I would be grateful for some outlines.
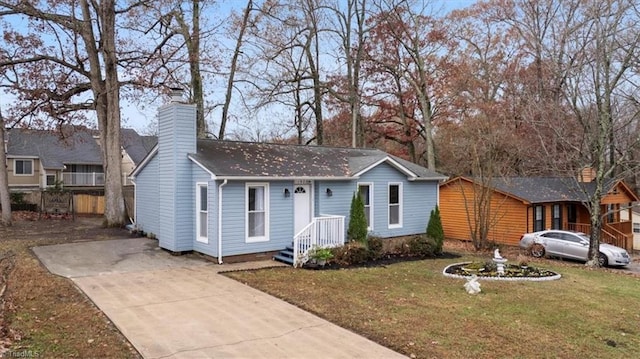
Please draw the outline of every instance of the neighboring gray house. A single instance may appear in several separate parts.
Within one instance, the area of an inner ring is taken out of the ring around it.
[[[24,129],[19,128],[7,129],[4,143],[7,156],[7,162],[9,186],[15,190],[37,190],[60,183],[67,187],[102,187],[104,183],[104,175],[101,149],[96,131],[82,126],[64,126],[60,131]],[[122,129],[121,135],[122,147],[122,163],[123,183],[127,185],[127,177],[156,144],[158,139],[154,136],[140,136],[134,129]]]
[[[157,237],[162,248],[177,252],[192,250],[216,257],[221,264],[224,256],[280,251],[293,243],[293,256],[298,262],[312,245],[332,246],[344,243],[352,196],[356,190],[363,195],[370,233],[383,237],[388,237],[424,233],[430,212],[438,202],[438,185],[444,176],[378,150],[240,142],[196,139],[195,105],[181,103],[174,97],[173,101],[159,109],[159,143],[132,173],[136,200],[136,225],[139,230]]]
[[[89,186],[102,185],[104,180],[101,151],[90,130],[83,127],[71,128],[65,127],[60,131],[21,129],[17,128],[8,130],[5,143],[7,154],[7,161],[10,187],[24,189],[34,188],[36,189],[54,185],[59,180],[70,186]]]
[[[122,159],[121,166],[122,172],[125,177],[124,185],[132,185],[127,175],[131,174],[135,167],[140,164],[145,157],[154,148],[157,143],[157,136],[140,136],[135,130],[123,128],[121,131],[122,153]]]

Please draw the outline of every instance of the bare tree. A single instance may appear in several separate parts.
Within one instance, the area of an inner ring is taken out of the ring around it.
[[[636,30],[639,15],[637,4],[630,0],[584,1],[566,1],[549,0],[540,2],[512,1],[513,9],[504,17],[525,40],[525,47],[530,53],[538,82],[534,91],[523,92],[522,97],[529,100],[531,104],[523,111],[533,124],[537,134],[541,151],[550,159],[556,158],[558,146],[564,148],[562,152],[569,155],[569,160],[548,163],[554,172],[575,178],[581,167],[587,166],[596,170],[593,182],[581,187],[586,199],[585,203],[590,215],[591,228],[588,265],[598,265],[599,246],[603,227],[603,218],[607,211],[602,209],[602,199],[606,194],[607,185],[610,181],[624,178],[628,172],[637,169],[637,163],[632,165],[630,155],[639,145],[637,136],[627,141],[619,141],[620,135],[637,120],[635,115],[629,117],[629,111],[623,111],[620,106],[637,90],[633,74],[639,55],[640,35]],[[568,109],[570,117],[560,118],[561,109]],[[548,111],[541,113],[545,101],[553,105]]]
[[[365,24],[367,17],[367,0],[349,0],[345,3],[337,1],[331,6],[326,6],[335,21],[328,20],[332,24],[327,30],[337,37],[341,51],[338,57],[339,62],[345,65],[344,81],[346,81],[346,91],[339,87],[328,87],[329,92],[340,101],[347,104],[351,120],[351,147],[365,147],[365,135],[363,119],[361,112],[361,98],[362,94],[361,77],[362,63],[364,59],[366,36],[370,29]]]
[[[433,137],[434,121],[437,116],[438,104],[440,100],[437,95],[437,79],[443,75],[444,66],[446,62],[445,53],[446,38],[440,22],[436,16],[432,3],[428,1],[397,0],[389,1],[383,0],[374,5],[378,11],[376,18],[376,26],[384,30],[387,40],[386,51],[392,51],[389,46],[397,48],[403,52],[402,75],[414,93],[420,112],[423,129],[421,133],[425,142],[425,160],[427,168],[436,170],[434,141]]]
[[[208,41],[214,38],[217,27],[212,21],[214,17],[211,11],[205,16],[207,9],[214,8],[216,2],[197,0],[159,0],[152,2],[144,2],[144,6],[137,8],[133,14],[125,19],[123,26],[134,35],[131,41],[133,49],[122,56],[123,67],[129,69],[128,73],[137,90],[129,94],[129,98],[135,102],[151,101],[159,94],[166,93],[169,87],[178,86],[189,89],[189,100],[196,105],[196,118],[197,136],[201,138],[208,136],[207,116],[211,110],[206,101],[205,75],[215,72],[217,58],[215,49],[217,42]]]
[[[122,187],[120,135],[120,84],[118,72],[118,53],[116,49],[116,15],[127,12],[129,8],[116,8],[115,1],[109,0],[98,3],[82,0],[67,6],[61,6],[56,2],[37,3],[0,1],[0,15],[4,17],[18,14],[27,16],[32,25],[31,29],[40,32],[46,32],[54,41],[48,44],[38,41],[40,33],[23,33],[7,29],[4,42],[14,50],[10,53],[6,50],[0,64],[3,69],[3,85],[11,88],[22,101],[13,108],[11,114],[19,116],[45,114],[61,122],[73,120],[79,111],[94,110],[98,121],[105,174],[105,226],[121,226],[126,219]],[[90,101],[77,101],[82,94],[90,97]]]
[[[218,137],[220,140],[224,139],[228,118],[229,106],[230,108],[232,94],[238,59],[241,52],[244,36],[250,21],[250,13],[253,9],[253,0],[248,0],[242,16],[236,44],[232,58],[229,74],[227,80],[227,84],[224,105],[223,103],[222,113]]]
[[[291,108],[294,113],[294,120],[292,126],[296,131],[298,142],[323,144],[323,97],[326,93],[324,84],[321,80],[319,34],[322,15],[316,0],[306,0],[302,2],[286,1],[264,3],[248,28],[243,56],[243,65],[239,72],[242,76],[236,81],[249,87],[249,96],[255,103],[246,105],[256,110],[264,109],[274,104],[283,104]],[[303,136],[309,123],[315,123],[313,136]]]

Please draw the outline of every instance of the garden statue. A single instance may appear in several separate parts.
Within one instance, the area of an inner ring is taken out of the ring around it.
[[[472,275],[467,281],[464,285],[465,290],[470,294],[477,294],[481,292],[480,285],[478,281],[478,277],[476,275]]]
[[[504,265],[507,261],[507,259],[502,257],[499,252],[499,248],[495,248],[493,262],[496,263],[498,275],[504,275],[505,273],[505,269]]]

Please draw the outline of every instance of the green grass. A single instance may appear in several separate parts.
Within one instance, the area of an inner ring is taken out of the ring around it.
[[[604,270],[589,270],[580,265],[569,265],[547,261],[535,264],[562,273],[563,279],[547,282],[507,282],[481,281],[482,293],[470,296],[463,289],[464,280],[444,277],[441,272],[446,265],[456,262],[479,259],[474,257],[464,257],[456,260],[428,260],[395,264],[384,267],[326,271],[313,271],[288,268],[276,268],[253,271],[227,273],[228,276],[283,299],[404,354],[424,358],[494,358],[498,357],[519,358],[628,358],[637,356],[640,345],[640,278]]]

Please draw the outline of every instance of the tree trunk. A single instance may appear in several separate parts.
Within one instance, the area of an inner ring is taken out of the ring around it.
[[[191,35],[188,42],[188,48],[190,64],[191,84],[191,90],[194,101],[196,105],[196,132],[198,138],[205,138],[207,134],[207,125],[205,120],[204,99],[204,94],[202,78],[200,67],[200,0],[192,0],[192,28]]]
[[[249,19],[250,12],[253,6],[253,0],[248,0],[247,5],[244,11],[242,22],[236,45],[232,59],[225,97],[225,100],[222,111],[222,115],[218,137],[219,140],[224,139],[225,134],[229,108],[231,100],[234,81],[237,65],[238,58],[240,53],[243,39]]]
[[[8,175],[6,163],[7,163],[4,141],[5,135],[5,125],[1,112],[0,115],[0,164],[3,164],[0,167],[0,206],[2,209],[2,214],[1,221],[4,226],[10,226],[12,223],[12,218],[10,196],[8,182]]]
[[[111,0],[106,0],[101,3],[97,15],[101,20],[101,49],[96,48],[96,39],[93,32],[91,15],[87,1],[82,0],[81,4],[84,20],[82,34],[89,59],[91,75],[91,81],[99,127],[105,175],[105,205],[104,222],[105,226],[122,226],[126,220],[122,185],[120,125],[119,88],[117,69],[117,56],[115,46],[115,2]],[[104,62],[104,80],[102,80],[99,52],[102,51]]]
[[[191,23],[185,20],[184,11],[180,8],[176,9],[173,13],[178,26],[176,30],[182,37],[187,51],[189,61],[191,101],[196,104],[196,133],[198,138],[202,138],[206,137],[207,129],[205,118],[204,101],[204,94],[202,78],[200,67],[200,0],[191,0],[191,6],[192,16]]]
[[[599,266],[598,255],[599,257],[599,249],[602,226],[602,222],[601,211],[599,203],[591,203],[592,209],[591,207],[590,216],[591,228],[590,239],[588,255],[588,260],[586,266],[596,267]],[[601,196],[595,196],[598,198]]]
[[[323,145],[323,124],[322,101],[322,86],[320,80],[320,76],[317,62],[318,58],[317,47],[317,42],[316,43],[316,57],[313,56],[311,50],[311,44],[312,40],[311,39],[306,51],[309,63],[311,75],[313,82],[314,104],[313,109],[316,122],[316,139],[317,145]],[[317,33],[312,35],[317,40]]]

